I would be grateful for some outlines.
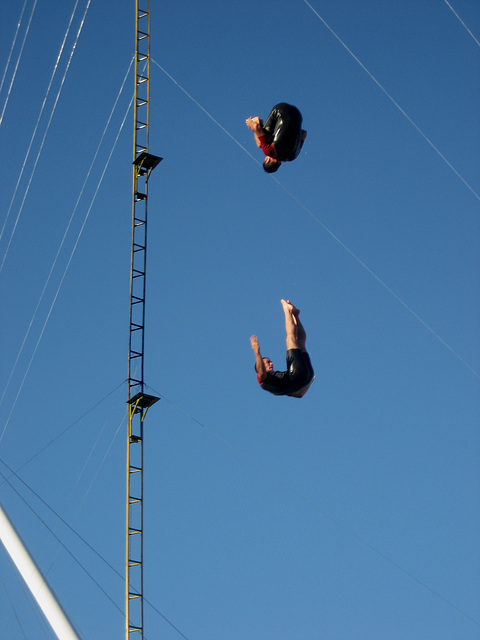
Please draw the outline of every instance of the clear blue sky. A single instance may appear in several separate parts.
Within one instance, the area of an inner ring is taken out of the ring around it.
[[[152,2],[150,151],[165,158],[150,178],[145,376],[149,391],[163,398],[147,415],[145,454],[145,638],[168,640],[471,640],[480,638],[480,261],[480,3],[476,0],[358,1],[346,0],[211,2]],[[0,499],[85,640],[124,637],[125,464],[133,115],[129,103],[133,93],[134,1],[92,0],[62,85],[62,81],[87,2],[80,0],[50,90],[46,93],[75,3],[38,1],[26,36],[34,1],[28,0],[20,22],[21,2],[0,4],[1,126],[0,218],[1,240]],[[282,296],[300,307],[317,379],[304,400],[270,397],[255,382],[249,336],[257,333],[263,351],[282,369],[285,353]],[[273,176],[265,174],[245,117],[263,116],[280,100],[300,107],[308,137],[300,157]],[[0,639],[52,637],[0,549]]]

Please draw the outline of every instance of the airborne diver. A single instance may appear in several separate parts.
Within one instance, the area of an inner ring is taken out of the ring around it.
[[[257,336],[252,335],[250,339],[255,356],[255,367],[258,382],[263,389],[275,395],[285,395],[293,397],[302,398],[308,390],[315,377],[308,353],[305,348],[306,338],[306,333],[298,317],[300,312],[291,302],[281,299],[285,316],[286,336],[286,349],[287,371],[282,372],[274,371],[272,361],[267,357],[262,357]]]
[[[285,103],[279,103],[273,107],[265,123],[258,116],[246,118],[246,125],[253,132],[257,146],[262,149],[266,157],[263,163],[264,170],[268,173],[273,173],[278,170],[282,161],[294,161],[299,154],[308,133],[302,129],[302,115],[296,107]]]

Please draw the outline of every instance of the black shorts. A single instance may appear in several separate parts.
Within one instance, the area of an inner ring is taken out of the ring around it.
[[[314,373],[308,353],[298,349],[287,350],[287,370],[283,372],[275,371],[272,373],[268,373],[266,379],[260,383],[263,389],[275,395],[288,395],[296,393],[306,387],[314,379]]]
[[[300,385],[297,390],[302,388],[311,382],[314,376],[314,372],[311,363],[310,358],[308,353],[299,349],[292,349],[287,350],[286,359],[288,372],[291,383],[296,387]]]

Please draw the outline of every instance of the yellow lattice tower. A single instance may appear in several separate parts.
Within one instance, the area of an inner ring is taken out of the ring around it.
[[[151,172],[162,159],[149,153],[148,145],[149,133],[150,25],[150,0],[136,0],[136,26],[134,121],[132,214],[132,234],[130,296],[130,321],[128,367],[128,410],[126,532],[126,638],[135,637],[143,640],[144,634],[143,599],[143,470],[144,422],[148,408],[159,399],[144,393],[144,345],[148,193],[148,182]]]

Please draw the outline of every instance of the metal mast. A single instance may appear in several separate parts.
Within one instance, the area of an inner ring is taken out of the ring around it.
[[[128,372],[128,411],[127,466],[126,535],[126,609],[125,632],[126,639],[133,637],[143,640],[144,634],[143,601],[143,462],[144,420],[149,407],[156,402],[159,398],[144,393],[144,335],[145,313],[147,229],[148,193],[148,182],[151,172],[162,159],[149,153],[148,147],[149,133],[150,28],[150,0],[136,0],[136,25],[134,116],[131,265],[130,288],[130,318]]]

